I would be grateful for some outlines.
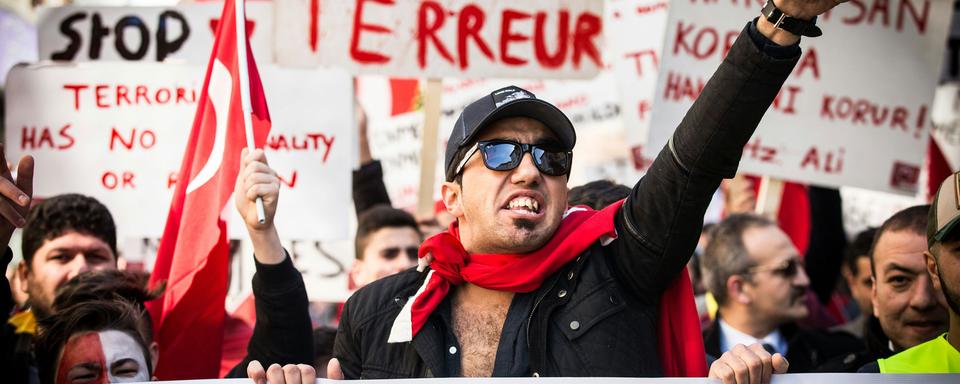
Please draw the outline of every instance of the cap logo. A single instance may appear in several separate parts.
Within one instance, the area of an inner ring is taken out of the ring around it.
[[[521,89],[515,88],[508,88],[506,89],[502,89],[497,91],[492,94],[495,103],[495,107],[499,108],[503,104],[519,99],[534,98],[532,94]]]

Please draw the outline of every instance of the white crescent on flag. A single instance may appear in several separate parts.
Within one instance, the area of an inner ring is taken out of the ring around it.
[[[189,183],[185,193],[189,194],[209,181],[216,173],[221,165],[225,148],[226,134],[228,121],[227,117],[232,96],[232,87],[233,83],[231,73],[219,59],[215,59],[212,66],[210,80],[207,89],[210,101],[213,107],[215,120],[214,145],[203,167]]]

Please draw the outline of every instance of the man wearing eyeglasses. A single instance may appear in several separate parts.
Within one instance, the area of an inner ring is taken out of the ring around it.
[[[863,345],[854,337],[842,332],[818,332],[799,328],[794,324],[808,315],[806,299],[810,282],[799,253],[786,233],[770,219],[750,214],[739,214],[730,216],[714,227],[711,240],[701,259],[705,285],[719,303],[719,309],[713,325],[704,332],[704,342],[707,354],[717,357],[731,350],[738,344],[759,343],[770,352],[784,354],[790,362],[789,373],[809,372],[831,359],[859,351]]]
[[[799,35],[820,35],[812,19],[843,1],[831,0],[771,0],[757,20],[750,21],[650,169],[625,200],[598,211],[580,207],[567,208],[567,184],[576,136],[570,120],[551,104],[518,87],[501,88],[467,106],[455,124],[447,145],[442,198],[448,212],[456,218],[450,229],[425,241],[420,250],[420,267],[376,281],[353,295],[345,305],[328,374],[332,377],[361,378],[488,376],[704,376],[707,370],[698,333],[684,334],[689,328],[670,329],[687,320],[697,321],[689,284],[682,271],[699,238],[704,213],[722,178],[735,175],[743,148],[800,56]],[[275,182],[261,152],[255,151],[243,161],[245,180],[239,181],[238,206],[247,224],[256,252],[282,253],[272,219],[276,201]],[[770,373],[786,371],[787,362],[757,346],[740,347],[711,366],[710,376],[743,383],[769,381]],[[256,220],[255,197],[266,193],[267,222]]]

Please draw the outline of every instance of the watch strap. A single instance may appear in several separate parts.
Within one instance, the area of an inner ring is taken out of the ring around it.
[[[773,23],[775,27],[800,36],[817,37],[822,35],[822,31],[816,24],[816,17],[809,21],[802,20],[788,15],[784,13],[776,7],[772,0],[767,0],[760,13],[770,22]]]

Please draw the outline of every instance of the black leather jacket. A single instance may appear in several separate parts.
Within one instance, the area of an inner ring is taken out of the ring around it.
[[[744,31],[677,129],[669,144],[663,148],[644,178],[637,183],[615,220],[619,238],[606,246],[594,246],[552,276],[539,289],[526,325],[531,376],[655,376],[661,373],[656,344],[657,303],[663,291],[692,255],[702,228],[703,215],[722,178],[735,176],[742,150],[799,57],[799,49],[789,59],[777,59],[769,55]],[[426,274],[410,270],[367,285],[345,303],[334,351],[347,378],[393,378],[441,376],[444,348],[433,316],[410,343],[387,344],[392,323],[404,304],[420,285]]]

